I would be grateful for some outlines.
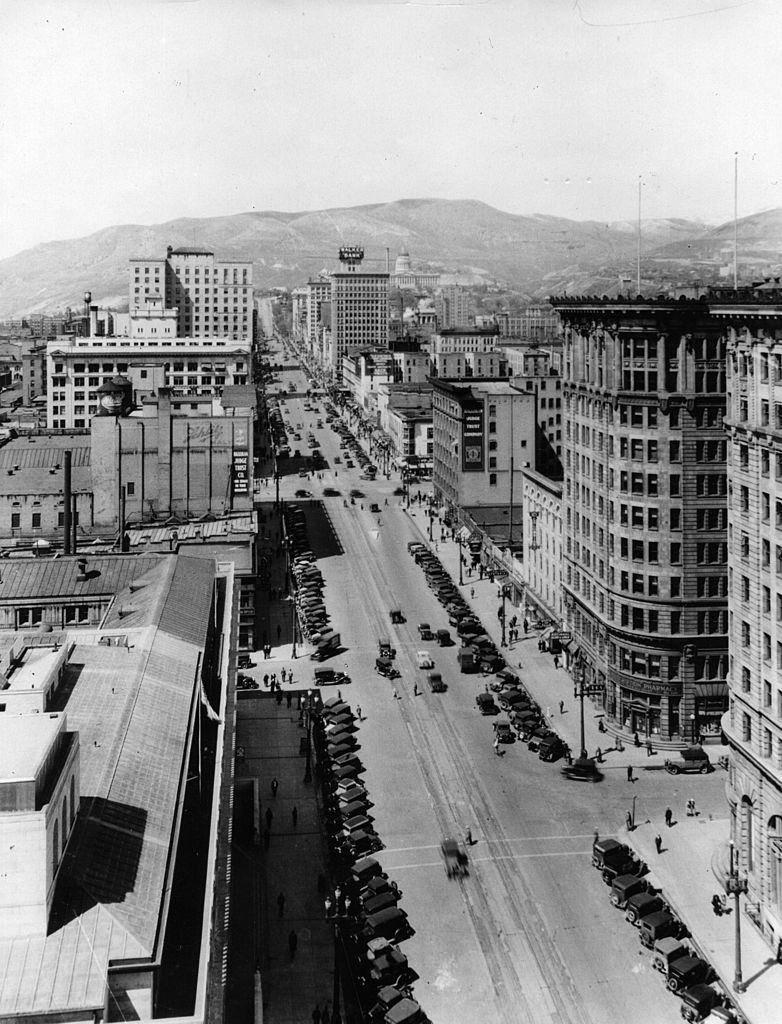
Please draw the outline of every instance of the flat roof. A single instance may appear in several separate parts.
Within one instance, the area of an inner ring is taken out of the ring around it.
[[[0,450],[0,471],[4,471],[18,465],[20,469],[61,467],[64,462],[64,451],[71,450],[73,467],[89,466],[91,458],[91,438],[88,432],[61,434],[43,434],[20,436],[9,440]]]
[[[257,393],[254,385],[226,385],[223,388],[220,400],[223,408],[255,408],[257,403]]]
[[[64,716],[60,713],[48,713],[40,715],[5,714],[0,714],[0,783],[27,781],[35,780],[37,773],[61,727]]]

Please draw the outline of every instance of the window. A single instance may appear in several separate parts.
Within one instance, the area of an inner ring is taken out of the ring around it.
[[[41,512],[33,512],[31,520],[31,525],[33,529],[41,529]]]
[[[672,496],[680,496],[681,478],[679,474],[669,474],[669,494]]]
[[[131,481],[126,484],[126,493],[129,497],[135,494],[135,482]]]
[[[497,473],[489,473],[489,486],[497,486]]]
[[[743,666],[741,670],[741,686],[743,692],[750,692],[751,688],[751,673],[749,667]]]
[[[742,621],[741,626],[741,642],[743,647],[749,647],[751,642],[751,636],[750,625],[746,621]]]
[[[672,542],[670,545],[670,560],[672,564],[681,564],[681,543],[677,542]]]
[[[751,742],[752,734],[751,717],[746,713],[742,713],[742,737],[743,741],[748,743]]]
[[[681,577],[674,576],[670,578],[670,597],[679,597],[681,592]]]
[[[682,509],[674,507],[670,509],[670,530],[681,530],[681,515]]]

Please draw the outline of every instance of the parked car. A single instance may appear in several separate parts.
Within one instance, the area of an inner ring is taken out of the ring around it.
[[[502,743],[514,743],[516,739],[515,733],[512,730],[510,722],[506,720],[498,720],[493,723],[495,734],[498,741]]]
[[[714,770],[707,753],[700,747],[692,747],[681,751],[679,759],[665,759],[665,767],[668,772],[675,775],[682,773],[695,773],[706,774]]]
[[[669,937],[681,938],[687,932],[682,923],[671,913],[664,911],[657,911],[642,918],[639,923],[639,937],[642,945],[649,949],[654,949],[656,943],[660,938]]]
[[[677,993],[689,988],[697,984],[710,981],[713,975],[712,967],[708,962],[694,955],[685,955],[669,963],[666,985],[670,991]]]
[[[438,629],[435,635],[438,645],[442,647],[447,646],[451,646],[453,643],[449,631],[445,629]]]
[[[649,889],[649,883],[645,878],[632,874],[624,874],[616,877],[613,881],[609,898],[612,905],[618,909],[624,909],[629,899],[637,894],[644,893]]]
[[[628,922],[634,925],[638,924],[640,920],[650,914],[669,909],[659,893],[651,888],[644,891],[638,892],[628,898],[625,908],[625,917]]]

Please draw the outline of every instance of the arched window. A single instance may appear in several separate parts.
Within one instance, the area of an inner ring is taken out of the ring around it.
[[[52,849],[52,871],[53,877],[56,872],[59,861],[59,821],[55,820],[54,825]]]
[[[70,797],[71,819],[71,823],[73,823],[76,817],[77,810],[75,788],[75,776],[72,775],[70,781]]]
[[[769,898],[773,909],[778,915],[782,910],[782,817],[774,816],[768,822],[768,858]]]

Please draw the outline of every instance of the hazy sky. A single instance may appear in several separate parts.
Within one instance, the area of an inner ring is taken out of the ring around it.
[[[0,0],[0,257],[48,240],[79,236],[116,223],[146,223],[263,209],[296,210],[387,201],[404,197],[476,198],[509,212],[604,220],[635,218],[638,174],[643,175],[645,217],[679,216],[722,223],[733,215],[733,153],[740,151],[740,215],[779,205],[782,161],[782,6],[778,0],[387,0],[55,0]]]

